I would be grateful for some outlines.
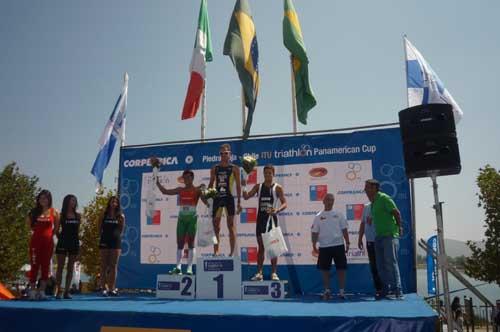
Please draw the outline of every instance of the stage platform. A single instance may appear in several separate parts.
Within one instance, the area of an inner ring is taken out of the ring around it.
[[[307,331],[435,331],[436,315],[423,299],[415,294],[408,294],[404,300],[389,300],[375,301],[373,297],[361,296],[351,296],[345,301],[340,300],[322,301],[317,297],[294,298],[277,301],[235,300],[218,301],[210,300],[185,300],[177,301],[157,299],[151,296],[135,296],[123,295],[119,297],[109,298],[87,295],[76,296],[71,300],[51,300],[40,302],[18,300],[10,301],[0,301],[0,331],[17,332],[49,331],[94,332],[122,332],[211,331],[223,332],[230,331],[248,332]]]

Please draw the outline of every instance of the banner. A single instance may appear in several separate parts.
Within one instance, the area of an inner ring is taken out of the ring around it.
[[[282,279],[291,280],[292,293],[309,293],[321,290],[321,279],[316,267],[317,258],[312,252],[310,229],[315,215],[323,208],[322,199],[329,191],[335,195],[334,210],[343,213],[348,221],[351,247],[348,254],[347,290],[354,292],[373,292],[367,253],[357,248],[358,232],[363,206],[368,200],[364,191],[364,181],[373,177],[380,181],[382,191],[393,197],[403,217],[405,231],[400,243],[400,267],[404,292],[412,292],[416,290],[414,267],[413,237],[411,224],[409,186],[405,175],[399,127],[349,133],[230,141],[233,163],[238,164],[241,156],[249,154],[255,157],[259,164],[255,172],[250,175],[247,187],[263,181],[262,168],[269,163],[276,167],[275,181],[283,186],[288,208],[279,214],[279,220],[289,251],[284,257],[280,257],[278,273]],[[146,198],[152,175],[149,157],[157,156],[162,164],[159,175],[160,181],[166,189],[182,186],[182,171],[187,168],[195,172],[194,185],[208,184],[210,167],[219,162],[219,147],[223,142],[203,143],[133,147],[122,147],[120,159],[120,189],[121,201],[126,217],[126,227],[122,244],[122,255],[119,265],[118,287],[127,288],[153,288],[157,273],[166,273],[175,261],[176,250],[177,196],[163,196],[157,188],[155,210],[151,216],[146,215]],[[235,220],[237,232],[237,252],[243,263],[243,279],[248,278],[256,272],[257,248],[255,233],[257,210],[257,197],[246,201],[242,200],[243,211]],[[221,253],[229,254],[229,239],[224,216],[221,225]],[[198,207],[199,218],[209,218],[201,201]],[[211,255],[212,248],[197,248],[197,255]],[[265,269],[265,275],[271,273]]]
[[[437,276],[436,265],[436,260],[431,253],[427,252],[427,277],[428,295],[435,295],[436,293]],[[435,235],[430,237],[427,241],[427,247],[433,249],[437,254],[438,250],[438,245],[437,236]]]

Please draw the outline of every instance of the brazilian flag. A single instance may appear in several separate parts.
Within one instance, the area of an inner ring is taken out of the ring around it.
[[[249,4],[247,0],[237,0],[232,14],[224,45],[223,54],[230,57],[237,71],[243,89],[245,105],[248,109],[248,113],[243,134],[244,139],[249,136],[253,115],[255,108],[260,82],[258,66],[258,47],[255,26],[251,14]]]
[[[295,81],[295,89],[297,108],[297,112],[298,120],[303,124],[307,124],[307,113],[317,104],[309,82],[308,67],[309,60],[308,59],[300,25],[296,11],[291,0],[284,0],[284,7],[283,30],[283,41],[286,48],[290,51],[292,58],[294,79]]]

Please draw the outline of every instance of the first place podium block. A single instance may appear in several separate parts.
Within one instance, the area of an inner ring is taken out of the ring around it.
[[[191,275],[158,275],[157,277],[156,298],[175,299],[195,299],[195,277]]]
[[[197,265],[196,286],[197,290],[196,295],[197,299],[241,299],[241,260],[237,257],[201,257],[197,259]]]

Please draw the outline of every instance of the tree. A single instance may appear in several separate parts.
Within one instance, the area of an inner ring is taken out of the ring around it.
[[[478,206],[484,208],[485,212],[485,237],[482,241],[480,246],[472,241],[466,242],[473,254],[465,260],[465,270],[466,274],[479,280],[489,282],[494,282],[500,286],[500,170],[497,170],[489,165],[484,166],[480,171],[476,181],[480,190],[478,195],[479,201]]]
[[[88,205],[84,207],[82,218],[81,231],[81,240],[82,242],[80,256],[80,261],[84,271],[90,278],[91,289],[97,287],[97,281],[100,270],[100,262],[99,245],[100,231],[98,227],[100,219],[106,207],[108,201],[111,196],[116,195],[116,191],[111,191],[111,190],[106,193],[103,191],[98,192],[92,201]]]
[[[12,162],[5,167],[0,174],[0,233],[2,236],[0,243],[0,281],[5,282],[12,282],[19,278],[21,271],[21,267],[25,264],[29,263],[29,249],[30,230],[25,222],[26,218],[30,211],[34,206],[36,196],[40,189],[37,187],[38,179],[35,175],[31,177],[21,173],[15,162]]]

